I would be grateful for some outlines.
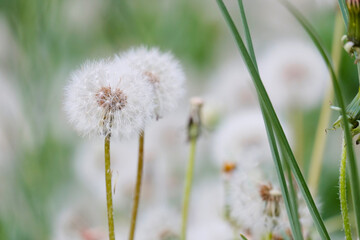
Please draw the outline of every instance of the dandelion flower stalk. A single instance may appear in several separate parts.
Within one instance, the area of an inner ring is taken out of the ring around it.
[[[135,235],[136,223],[139,204],[141,189],[143,171],[144,151],[144,131],[142,131],[139,136],[139,147],[138,160],[137,175],[135,188],[134,195],[132,212],[130,229],[129,240],[133,240]]]
[[[108,221],[109,235],[109,239],[111,240],[115,240],[114,225],[113,208],[112,193],[111,188],[112,190],[112,184],[111,182],[112,174],[110,166],[110,134],[107,134],[105,138],[105,173],[106,189],[107,209]]]
[[[203,104],[202,99],[198,98],[192,98],[191,100],[192,110],[190,116],[188,128],[188,139],[190,142],[190,149],[188,165],[187,169],[185,186],[183,203],[182,214],[181,240],[185,240],[186,238],[187,224],[189,208],[191,191],[192,187],[194,167],[195,162],[195,158],[197,139],[199,135],[201,122],[200,119],[200,111]]]
[[[70,122],[74,127],[82,136],[97,137],[105,137],[105,173],[106,189],[107,209],[109,232],[109,240],[115,240],[112,194],[112,185],[111,181],[112,175],[110,157],[110,138],[121,139],[126,139],[140,132],[144,129],[145,123],[152,119],[154,112],[153,95],[152,86],[143,76],[140,72],[118,61],[108,59],[96,61],[88,61],[72,74],[70,81],[65,90],[65,98],[64,107]]]
[[[340,194],[340,201],[343,224],[346,240],[350,240],[352,239],[351,230],[349,219],[348,208],[347,204],[346,183],[346,147],[345,140],[343,144],[343,145],[341,162],[340,167],[339,188]]]

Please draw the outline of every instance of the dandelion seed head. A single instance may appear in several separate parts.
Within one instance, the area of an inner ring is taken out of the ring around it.
[[[297,108],[304,109],[314,107],[322,98],[327,81],[329,77],[326,67],[321,57],[313,47],[307,43],[294,40],[284,40],[271,46],[259,60],[259,65],[261,74],[264,84],[275,107],[281,110],[287,110],[291,108]]]
[[[272,183],[266,183],[263,172],[258,168],[249,171],[247,170],[237,170],[230,182],[229,201],[231,218],[236,221],[243,230],[248,230],[255,239],[261,239],[261,236],[271,231],[275,234],[280,233],[289,228],[284,202],[281,200],[281,193]]]
[[[143,47],[133,48],[126,52],[116,57],[117,61],[124,62],[132,68],[139,70],[142,74],[153,87],[155,95],[154,101],[156,105],[154,111],[155,116],[157,119],[162,117],[176,108],[180,99],[184,94],[184,89],[185,75],[180,64],[170,52],[162,52],[157,48],[149,48],[142,46]]]
[[[228,164],[232,163],[236,164],[238,168],[252,168],[258,166],[260,162],[268,161],[270,155],[270,151],[267,140],[266,132],[262,118],[261,112],[257,109],[250,109],[231,116],[226,119],[223,122],[219,127],[214,137],[213,145],[214,159],[221,168],[225,162]]]
[[[70,121],[76,130],[83,136],[93,136],[111,134],[112,137],[119,138],[128,138],[139,133],[144,127],[147,122],[151,119],[155,106],[153,102],[153,92],[151,84],[144,80],[141,73],[127,66],[116,61],[104,60],[98,61],[88,61],[78,70],[71,75],[71,79],[65,90],[65,102],[64,107]]]

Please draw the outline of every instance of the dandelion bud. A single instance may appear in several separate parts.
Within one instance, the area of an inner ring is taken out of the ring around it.
[[[347,52],[353,56],[354,54],[355,56],[355,63],[359,62],[360,60],[360,30],[359,32],[360,24],[360,0],[347,0],[347,7],[349,14],[349,20],[347,32],[347,35],[342,37],[342,41],[344,42],[344,48]]]
[[[200,135],[201,119],[201,110],[204,102],[203,102],[202,98],[198,97],[194,97],[190,99],[191,109],[189,121],[188,126],[188,140],[190,140],[196,138]]]
[[[353,42],[355,47],[360,47],[360,30],[359,32],[360,24],[360,1],[358,0],[347,0],[347,6],[349,14],[349,20],[347,36],[348,41],[349,41]]]

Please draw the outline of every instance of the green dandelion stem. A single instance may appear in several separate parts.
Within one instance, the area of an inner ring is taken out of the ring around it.
[[[181,240],[185,240],[186,238],[187,222],[188,218],[188,214],[190,198],[193,179],[193,175],[195,159],[197,137],[195,136],[196,137],[191,137],[190,142],[190,151],[188,165],[186,176],[186,181],[185,185],[184,196],[182,214],[182,219],[181,236]],[[192,127],[197,128],[196,124]]]
[[[111,240],[115,240],[114,225],[113,207],[112,196],[112,185],[111,181],[112,177],[112,174],[110,166],[110,134],[107,134],[105,138],[105,173],[106,189],[107,209],[108,222],[109,234],[109,239]]]
[[[138,210],[140,197],[141,188],[143,171],[143,167],[144,145],[144,132],[141,132],[139,138],[139,149],[138,162],[137,175],[135,188],[134,195],[132,212],[131,221],[130,231],[129,240],[133,240],[135,235],[136,223]]]
[[[341,160],[340,169],[339,188],[340,192],[340,200],[342,216],[344,229],[346,240],[350,240],[352,239],[351,230],[349,219],[346,190],[346,156],[347,154],[345,140],[344,140],[342,152],[342,156]]]

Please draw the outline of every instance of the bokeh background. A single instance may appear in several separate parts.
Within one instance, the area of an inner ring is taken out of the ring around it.
[[[138,239],[150,239],[149,235],[142,236],[142,231],[148,234],[168,223],[170,229],[178,225],[177,219],[180,211],[188,150],[186,139],[186,127],[189,111],[189,96],[201,96],[205,99],[204,116],[205,124],[199,144],[189,227],[190,239],[231,239],[224,232],[232,231],[220,220],[212,220],[212,211],[221,212],[223,198],[221,169],[212,150],[218,130],[230,115],[252,108],[257,109],[256,95],[237,48],[214,0],[123,0],[0,0],[0,240],[20,240],[106,239],[105,192],[102,161],[102,141],[82,139],[71,129],[62,108],[63,90],[71,72],[80,66],[85,60],[110,57],[131,47],[141,45],[156,46],[165,51],[171,51],[181,62],[187,75],[186,94],[177,111],[158,122],[148,126],[145,143],[146,147],[145,178],[140,209]],[[280,56],[293,56],[301,62],[305,76],[293,69],[288,69],[290,76],[319,78],[309,80],[305,88],[298,88],[298,92],[305,91],[315,98],[309,103],[300,97],[293,105],[281,95],[291,88],[270,78],[269,90],[275,88],[273,95],[275,108],[279,110],[283,123],[288,126],[294,148],[299,148],[303,174],[308,177],[315,134],[323,98],[330,81],[325,68],[306,34],[292,16],[275,0],[251,0],[245,2],[256,51],[260,64],[260,71],[269,76],[279,76],[286,63]],[[135,176],[137,143],[135,139],[127,142],[114,142],[112,146],[112,159],[114,168],[116,225],[118,239],[126,239],[129,222],[132,192]],[[321,208],[321,212],[334,239],[343,238],[338,197],[338,171],[341,146],[341,135],[339,130],[326,133],[327,143],[317,199]],[[294,4],[309,18],[330,51],[332,45],[334,24],[337,8],[335,0],[293,0]],[[357,75],[353,60],[341,50],[340,77],[347,102],[351,101],[357,90]],[[235,19],[239,20],[236,0],[226,0]],[[328,129],[339,115],[334,111]],[[311,52],[315,56],[301,54],[302,50]],[[247,87],[235,87],[243,81]],[[324,80],[320,87],[315,82]],[[306,66],[306,56],[311,64]],[[280,73],[273,73],[273,69],[278,69]]]

